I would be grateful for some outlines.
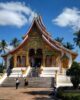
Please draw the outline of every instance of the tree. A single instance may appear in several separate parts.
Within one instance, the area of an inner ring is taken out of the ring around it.
[[[63,42],[64,38],[62,37],[63,38],[57,37],[55,40],[63,44]]]
[[[10,45],[14,45],[13,46],[15,49],[20,43],[20,41],[16,38],[15,38],[11,41]]]
[[[74,45],[68,42],[64,43],[63,42],[64,38],[62,37],[63,38],[57,37],[55,40],[59,42],[66,48],[71,50],[74,49]]]
[[[75,33],[74,34],[75,38],[74,36],[74,39],[73,39],[77,46],[79,46],[80,49],[80,30]]]
[[[67,42],[63,44],[64,47],[71,50],[74,49],[74,45],[69,42]]]
[[[0,53],[3,51],[5,55],[5,49],[7,46],[7,44],[5,40],[2,40],[0,43]]]
[[[6,67],[2,64],[4,63],[0,63],[0,73],[3,73],[5,68]]]
[[[22,40],[24,40],[25,36],[24,34],[22,37]]]
[[[74,88],[78,88],[80,81],[80,66],[77,62],[73,62],[73,63],[70,69],[67,70],[66,74],[68,77],[69,75]]]

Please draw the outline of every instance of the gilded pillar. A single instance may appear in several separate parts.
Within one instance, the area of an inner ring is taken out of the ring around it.
[[[56,67],[54,63],[55,63],[56,59],[55,57],[55,60],[53,55],[52,57],[52,66],[50,67]]]
[[[20,61],[21,59],[20,66],[18,67],[23,67],[22,55],[20,55]]]
[[[43,55],[43,67],[45,67],[45,55]]]
[[[15,53],[14,58],[14,67],[17,67],[17,55]]]
[[[26,66],[29,66],[29,61],[28,52],[27,50],[26,57]]]
[[[62,73],[62,63],[59,55],[58,60],[59,72]]]

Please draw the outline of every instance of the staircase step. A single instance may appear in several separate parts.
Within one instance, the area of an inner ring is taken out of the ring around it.
[[[52,87],[54,83],[54,78],[53,77],[38,77],[39,76],[39,68],[36,69],[35,68],[32,68],[29,72],[29,74],[28,74],[28,87],[39,88],[39,87],[41,88],[42,87],[42,88],[45,88],[46,87],[46,88]],[[15,87],[15,83],[16,83],[16,77],[7,77],[1,86],[3,86],[3,87]],[[24,78],[22,76],[19,77],[19,81],[20,81],[20,87],[23,87],[24,86]],[[13,71],[14,74],[16,72],[18,74],[18,72],[22,71],[20,69],[17,69],[17,70],[15,69]],[[53,76],[53,75],[50,75]],[[19,71],[17,72],[17,71]],[[16,70],[16,71],[15,71]],[[19,70],[20,70],[20,71]],[[51,72],[51,71],[50,71]]]
[[[41,88],[45,87],[43,88],[47,87],[46,88],[52,87],[53,82],[53,78],[48,77],[50,78],[42,77],[29,77],[28,80],[28,87],[39,88],[40,87]],[[16,79],[15,77],[7,77],[1,86],[4,87],[15,87],[15,83]],[[23,87],[24,85],[24,78],[23,77],[19,77],[20,82],[20,86],[18,87]]]

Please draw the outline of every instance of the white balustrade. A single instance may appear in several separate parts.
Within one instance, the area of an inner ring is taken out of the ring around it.
[[[59,67],[42,67],[42,71],[40,75],[40,77],[55,77],[56,71],[58,72],[59,71]]]
[[[26,69],[26,67],[22,67],[18,68],[17,66],[17,68],[13,68],[12,71],[11,75],[8,77],[27,77],[31,69],[30,70],[30,66],[29,65]]]

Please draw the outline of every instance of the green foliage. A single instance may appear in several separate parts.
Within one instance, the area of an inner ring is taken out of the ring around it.
[[[74,36],[74,39],[73,39],[77,46],[79,46],[80,49],[80,30],[75,33],[74,34],[75,38]]]
[[[0,64],[0,73],[3,73],[4,72],[4,68],[3,64]]]
[[[62,100],[80,100],[80,94],[78,93],[63,93],[62,96]]]
[[[72,90],[74,89],[70,87],[59,87],[57,90],[57,96],[56,94],[57,98],[60,98],[62,100],[80,100],[80,95],[79,91],[75,90],[76,89]]]
[[[74,49],[74,45],[69,42],[64,43],[63,40],[65,39],[62,37],[63,38],[57,37],[55,40],[59,42],[66,48],[71,50]]]
[[[5,49],[7,45],[6,41],[4,40],[3,39],[0,43],[0,54],[3,50],[4,52],[5,54]]]
[[[62,37],[63,38],[58,37],[55,39],[58,43],[59,42],[63,44],[63,42],[64,38]]]
[[[59,98],[62,98],[63,92],[63,88],[60,88],[60,86],[57,90],[57,94],[55,95]]]
[[[78,88],[80,80],[80,66],[77,62],[73,62],[73,63],[70,69],[67,70],[66,75],[69,76],[70,76],[71,80],[72,83],[74,88]]]
[[[22,40],[24,40],[25,36],[24,34],[22,37]]]
[[[71,50],[74,49],[74,45],[69,42],[65,43],[62,45],[66,48]]]
[[[10,45],[14,45],[13,46],[15,49],[20,43],[20,41],[16,38],[15,38],[11,41]]]
[[[71,68],[67,70],[66,74],[69,76],[80,76],[80,66],[77,62],[73,62],[73,65],[72,63]]]

